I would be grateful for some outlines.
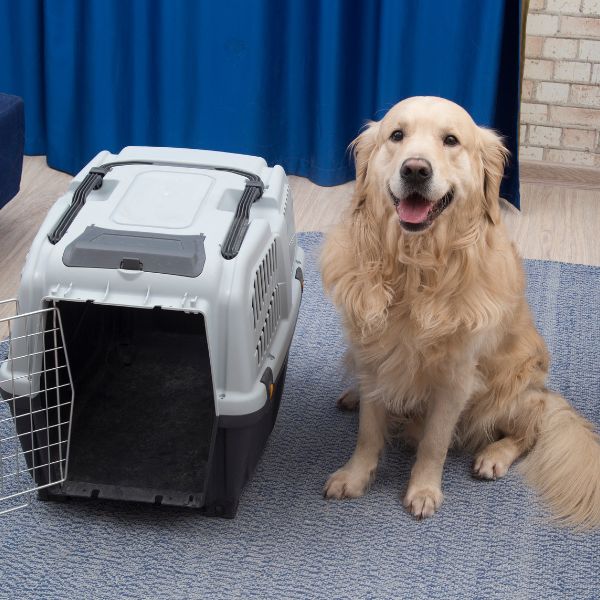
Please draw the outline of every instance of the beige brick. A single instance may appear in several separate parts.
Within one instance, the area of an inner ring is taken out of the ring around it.
[[[546,58],[561,59],[576,58],[578,49],[578,40],[562,38],[546,38],[543,48],[543,56]]]
[[[585,14],[594,15],[592,16],[600,17],[600,0],[583,0],[581,8],[581,12]]]
[[[579,58],[585,60],[589,60],[593,61],[600,62],[600,41],[586,40],[581,40],[579,50]]]
[[[593,166],[595,161],[594,158],[594,154],[588,152],[569,150],[548,149],[546,152],[545,159],[551,162],[583,166]]]
[[[581,0],[547,0],[546,11],[550,12],[569,13],[579,13],[580,9],[580,4]]]
[[[590,36],[595,37],[600,37],[600,20],[595,18],[585,17],[562,16],[560,24],[560,32],[566,34],[574,35],[578,37]]]
[[[532,123],[537,124],[542,123],[546,123],[548,119],[548,106],[543,104],[527,103],[523,102],[521,105],[521,121],[525,123]]]
[[[527,138],[527,125],[525,124],[521,124],[519,128],[519,140],[520,144],[524,144]]]
[[[526,35],[525,56],[528,58],[536,58],[541,57],[545,38],[541,36]]]
[[[591,78],[591,83],[598,84],[600,84],[600,64],[596,64],[593,66]]]
[[[559,17],[555,15],[537,14],[529,14],[527,19],[526,28],[527,33],[533,35],[550,35],[554,34],[558,31],[559,23]]]
[[[521,95],[522,100],[530,100],[534,97],[535,85],[534,81],[530,80],[523,80]]]
[[[523,160],[543,160],[543,148],[525,146],[521,146],[519,151],[520,155],[519,158]]]
[[[550,122],[554,124],[571,125],[581,125],[596,129],[600,128],[600,110],[588,108],[565,107],[557,106],[549,106],[550,116]]]
[[[536,99],[543,102],[554,103],[567,102],[569,97],[569,85],[564,83],[540,82],[537,87],[536,92]]]
[[[596,154],[595,157],[595,167],[600,168],[600,154]]]
[[[547,0],[530,0],[529,5],[529,11],[537,11],[544,10],[545,6],[545,1]]]
[[[551,127],[536,125],[530,125],[528,142],[534,146],[539,146],[546,147],[553,146],[555,147],[560,146],[560,141],[562,132],[562,128]]]
[[[571,87],[571,103],[598,108],[600,108],[600,87],[595,85],[585,85],[573,84]]]
[[[585,83],[589,81],[592,68],[591,63],[564,61],[560,61],[555,64],[554,71],[554,75],[553,79],[556,81],[567,81]]]
[[[569,148],[585,150],[593,150],[595,144],[596,132],[592,130],[580,129],[563,129],[562,146],[565,148]]]
[[[526,59],[524,69],[524,77],[528,79],[548,80],[552,79],[553,69],[554,63],[551,61]]]

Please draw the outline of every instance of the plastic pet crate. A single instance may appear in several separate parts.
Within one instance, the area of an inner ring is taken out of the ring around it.
[[[243,485],[252,474],[275,421],[283,389],[289,349],[299,309],[303,284],[303,252],[297,245],[290,188],[282,167],[269,168],[262,158],[197,150],[127,147],[117,156],[101,152],[74,180],[67,193],[52,207],[33,243],[24,267],[18,299],[0,305],[0,339],[7,336],[8,356],[0,366],[0,512],[20,507],[34,490],[45,500],[72,497],[101,498],[200,508],[208,515],[235,516]]]

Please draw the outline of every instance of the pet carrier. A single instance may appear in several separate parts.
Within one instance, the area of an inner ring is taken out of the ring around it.
[[[262,158],[199,150],[129,147],[116,156],[101,152],[74,180],[67,193],[51,209],[33,243],[24,268],[18,298],[0,307],[8,355],[0,367],[1,512],[14,509],[35,489],[44,500],[78,497],[135,501],[200,508],[208,515],[235,516],[242,487],[255,467],[276,419],[285,378],[288,353],[299,309],[303,284],[303,252],[297,245],[289,185],[282,167],[268,168]]]

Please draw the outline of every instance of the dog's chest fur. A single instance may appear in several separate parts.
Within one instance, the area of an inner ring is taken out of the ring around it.
[[[492,331],[496,330],[496,320],[478,328],[474,326],[472,313],[475,302],[468,295],[474,291],[463,290],[461,294],[444,297],[421,283],[413,287],[396,288],[393,301],[388,309],[385,326],[378,332],[368,336],[360,335],[354,337],[353,352],[358,369],[368,381],[363,387],[373,391],[373,396],[383,400],[392,412],[400,413],[419,412],[433,388],[451,386],[460,373],[477,363],[479,356],[489,353],[497,341]]]

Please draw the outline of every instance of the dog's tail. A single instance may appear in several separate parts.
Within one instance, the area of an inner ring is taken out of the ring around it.
[[[574,410],[566,400],[557,394],[549,392],[544,397],[544,407],[539,424],[537,440],[531,452],[521,465],[521,469],[526,478],[541,496],[559,522],[577,529],[600,528],[600,438],[594,431],[593,425],[587,421]]]

